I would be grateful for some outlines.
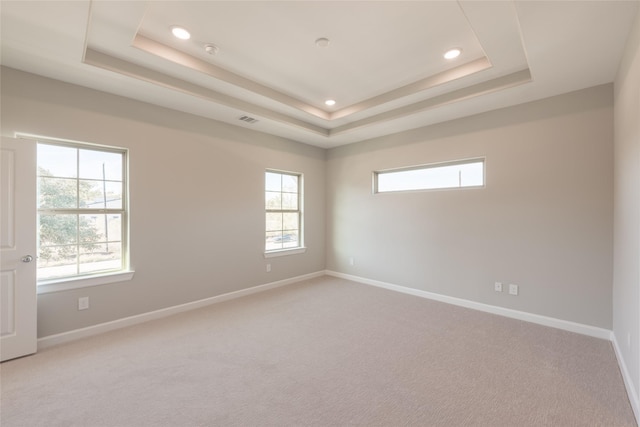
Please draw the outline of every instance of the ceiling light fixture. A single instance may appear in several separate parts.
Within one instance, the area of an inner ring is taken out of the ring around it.
[[[204,47],[205,52],[211,55],[216,55],[219,51],[219,47],[213,44],[209,43],[210,44],[205,44]]]
[[[171,29],[172,34],[177,38],[184,40],[188,40],[191,36],[189,32],[189,31],[182,27],[178,26],[172,26]]]
[[[458,48],[448,50],[444,55],[444,58],[447,59],[452,59],[456,58],[461,54],[462,50]]]
[[[331,41],[327,38],[319,38],[315,40],[315,43],[317,47],[324,48],[328,46],[330,42]]]
[[[332,99],[329,99],[325,101],[325,105],[330,106],[334,106],[336,103],[336,101]]]

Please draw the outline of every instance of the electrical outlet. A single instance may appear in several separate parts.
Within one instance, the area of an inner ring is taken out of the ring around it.
[[[271,264],[269,263],[267,264],[266,265],[266,272],[271,272]]]
[[[354,266],[355,264],[354,257],[350,257],[349,260],[349,264],[350,266]]]
[[[518,285],[514,284],[509,284],[509,294],[517,296],[519,292],[519,290]]]
[[[495,282],[494,285],[494,290],[497,292],[501,292],[503,291],[503,287],[501,282]]]
[[[89,297],[80,297],[78,300],[78,310],[84,310],[89,309]]]

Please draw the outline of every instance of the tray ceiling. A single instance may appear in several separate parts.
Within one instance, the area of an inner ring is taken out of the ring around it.
[[[2,61],[4,65],[327,148],[613,81],[638,2],[560,2],[410,1],[406,2],[296,1],[173,1],[72,1],[20,2],[2,1]],[[178,40],[169,30],[178,25],[190,30],[190,40]],[[453,47],[463,51],[456,59],[444,59],[443,54]],[[244,115],[256,119],[253,123],[238,119]],[[215,55],[205,50],[206,45],[214,45]],[[334,106],[324,105],[327,98],[337,101]]]

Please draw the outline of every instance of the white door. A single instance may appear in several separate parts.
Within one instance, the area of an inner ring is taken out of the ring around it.
[[[35,141],[2,137],[0,147],[0,256],[0,360],[6,360],[34,353],[37,349],[37,309],[36,276],[36,147]]]

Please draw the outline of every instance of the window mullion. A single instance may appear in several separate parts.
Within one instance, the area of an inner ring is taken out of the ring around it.
[[[79,149],[76,149],[76,188],[77,186],[76,193],[76,208],[79,209],[80,207],[80,201],[79,203],[80,197],[80,160]]]
[[[76,219],[76,268],[76,275],[80,274],[80,222],[79,213],[76,212],[80,207],[80,160],[79,149],[76,149],[76,188],[76,210],[75,215]]]
[[[121,209],[116,209],[110,208],[112,209],[38,209],[38,213],[45,214],[124,214],[125,210]]]
[[[76,274],[80,274],[80,221],[79,214],[76,214]]]
[[[269,213],[296,213],[301,211],[298,209],[266,209],[266,212]]]

